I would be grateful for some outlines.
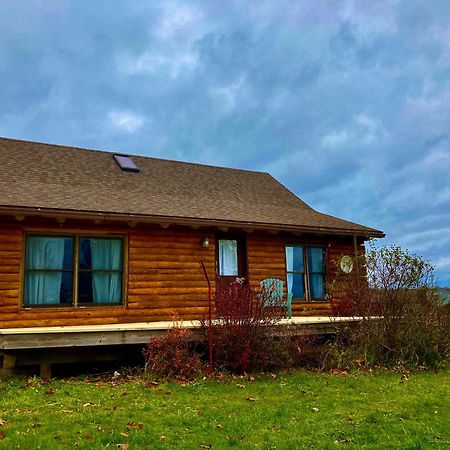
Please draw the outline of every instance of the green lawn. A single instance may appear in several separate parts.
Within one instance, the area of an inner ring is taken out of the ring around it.
[[[227,378],[220,381],[201,381],[183,386],[177,382],[152,385],[147,379],[136,377],[126,381],[58,380],[42,385],[37,379],[28,384],[23,380],[0,382],[0,448],[14,449],[103,448],[155,449],[162,448],[198,449],[257,448],[265,449],[334,448],[450,448],[450,369],[438,373],[420,372],[412,374],[402,382],[400,373],[380,371],[343,375],[321,374],[302,371],[270,376],[257,376],[256,380],[245,378]]]

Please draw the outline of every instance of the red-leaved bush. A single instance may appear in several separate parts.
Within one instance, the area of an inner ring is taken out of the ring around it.
[[[143,353],[145,360],[145,370],[158,376],[169,378],[193,379],[201,373],[203,365],[199,353],[195,352],[195,347],[192,330],[183,327],[179,321],[175,320],[172,328],[168,329],[164,336],[152,338]]]
[[[216,309],[216,317],[212,324],[213,340],[213,352],[214,366],[235,373],[239,373],[276,368],[290,365],[290,359],[289,350],[283,341],[283,337],[274,333],[276,325],[285,314],[283,299],[274,295],[274,291],[269,288],[256,293],[250,287],[248,283],[240,279],[230,282],[219,278],[216,283],[215,303]],[[203,334],[207,339],[209,329],[209,321],[204,319],[201,326]]]

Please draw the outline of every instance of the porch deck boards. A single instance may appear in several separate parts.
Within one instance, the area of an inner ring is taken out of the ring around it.
[[[165,331],[173,326],[173,322],[169,321],[151,322],[117,324],[74,326],[37,327],[0,329],[0,350],[14,350],[36,348],[50,348],[96,346],[103,345],[146,344],[150,338],[162,335]],[[294,317],[290,319],[283,319],[279,322],[278,326],[295,326],[300,334],[321,334],[334,332],[337,326],[360,320],[356,317],[341,317],[310,316],[306,317]],[[183,327],[191,329],[198,329],[201,321],[186,321],[181,323]]]

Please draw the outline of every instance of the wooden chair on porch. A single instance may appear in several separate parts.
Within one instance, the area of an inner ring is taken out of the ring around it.
[[[264,306],[268,307],[276,305],[280,305],[285,308],[286,308],[288,317],[290,319],[292,315],[292,293],[287,293],[286,301],[283,300],[284,295],[283,292],[283,281],[279,279],[275,278],[266,278],[260,282],[261,291],[266,291],[266,300]]]

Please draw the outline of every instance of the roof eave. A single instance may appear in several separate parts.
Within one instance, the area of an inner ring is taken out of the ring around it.
[[[176,225],[214,227],[247,228],[258,230],[295,232],[302,233],[329,234],[347,236],[359,236],[366,239],[373,238],[384,238],[386,234],[379,230],[368,228],[364,229],[338,228],[319,226],[312,226],[254,222],[237,221],[190,217],[181,217],[127,213],[122,213],[102,211],[90,211],[33,207],[28,207],[0,206],[0,215],[25,216],[39,216],[55,218],[55,219],[62,218],[86,220],[99,221],[116,221],[128,223],[165,224]]]

